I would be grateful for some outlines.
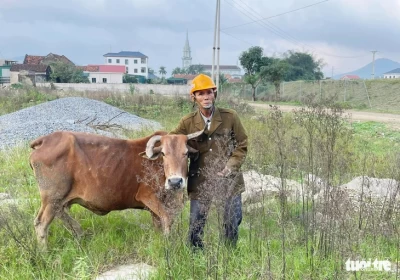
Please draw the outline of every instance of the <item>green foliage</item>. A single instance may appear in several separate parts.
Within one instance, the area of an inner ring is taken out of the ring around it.
[[[197,65],[190,65],[187,70],[186,68],[185,74],[189,74],[196,75],[204,72],[204,67],[200,64]]]
[[[286,73],[289,67],[289,66],[286,61],[285,61],[278,59],[273,59],[271,64],[261,67],[261,75],[265,81],[271,82],[275,87],[276,94],[275,96],[275,100],[279,102],[280,96],[280,87],[281,83],[284,79]]]
[[[79,69],[75,66],[70,64],[59,61],[51,63],[50,68],[51,66],[51,72],[50,77],[51,81],[58,83],[89,83],[89,82],[88,78],[84,76],[83,70]]]
[[[166,68],[165,66],[160,66],[159,73],[162,77],[163,79],[164,77],[167,73]]]
[[[129,92],[132,96],[135,92],[135,86],[132,84],[130,84],[129,87]]]
[[[263,55],[263,48],[257,46],[249,48],[247,51],[242,52],[239,57],[240,62],[245,71],[244,81],[252,87],[252,100],[256,101],[256,88],[263,79],[266,82],[271,82],[275,88],[275,101],[279,100],[280,96],[280,83],[283,81],[304,79],[315,80],[319,80],[323,78],[323,74],[321,71],[323,64],[322,60],[316,61],[312,55],[305,53],[290,51],[286,53],[284,58],[278,58],[268,57]]]
[[[288,189],[283,189],[277,196],[258,194],[259,203],[253,208],[244,205],[244,216],[240,228],[238,248],[226,248],[220,240],[221,216],[214,208],[210,212],[205,234],[205,252],[192,252],[187,246],[189,211],[188,204],[175,222],[171,234],[167,237],[154,230],[150,214],[146,211],[136,210],[116,211],[104,216],[98,216],[79,206],[72,206],[71,214],[82,226],[86,234],[81,240],[75,240],[57,219],[50,227],[49,250],[45,255],[38,250],[32,223],[40,203],[38,190],[28,160],[30,150],[26,147],[0,152],[0,192],[9,193],[12,197],[27,201],[18,207],[0,211],[0,279],[94,279],[99,274],[117,265],[145,262],[157,268],[151,279],[353,279],[396,279],[396,273],[347,273],[343,268],[347,258],[388,259],[395,263],[399,255],[399,215],[394,213],[392,219],[385,220],[379,215],[381,208],[369,207],[347,208],[346,200],[336,197],[335,186],[359,175],[400,179],[400,157],[396,160],[395,155],[399,148],[400,134],[379,123],[354,123],[350,125],[341,118],[341,107],[334,105],[314,104],[298,110],[293,114],[285,114],[274,108],[265,112],[255,112],[244,102],[219,96],[216,102],[224,107],[236,108],[249,135],[249,152],[243,171],[251,169],[283,178],[281,188],[286,188],[291,178],[301,182],[306,189],[304,175],[310,172],[328,181],[329,199],[313,207],[310,197],[302,197],[282,203]],[[167,131],[175,127],[182,116],[193,110],[192,104],[187,97],[166,97],[159,95],[132,95],[91,93],[92,97],[112,104],[137,115],[159,121]],[[42,100],[45,94],[31,91],[23,91],[17,100],[32,98]],[[132,131],[128,136],[134,138],[149,135],[152,130]],[[313,219],[318,209],[323,213],[320,221]],[[360,215],[369,219],[358,228]],[[25,104],[18,101],[14,110],[22,109]],[[6,100],[1,94],[0,104]],[[15,98],[8,93],[6,98]]]
[[[271,63],[271,59],[263,56],[263,49],[257,46],[256,47],[252,47],[248,50],[241,53],[239,57],[240,62],[245,71],[244,81],[252,86],[252,100],[254,101],[256,100],[255,91],[256,88],[261,81],[262,77],[260,74],[261,68],[267,66]]]
[[[83,70],[79,69],[76,68],[73,72],[72,75],[70,82],[73,83],[89,83],[89,79],[88,78],[83,72]]]
[[[358,150],[367,150],[377,155],[384,155],[391,151],[395,152],[396,150],[400,149],[400,131],[395,130],[391,129],[386,125],[381,123],[369,121],[370,122],[354,122],[351,124],[354,134],[359,140],[357,147]]]
[[[264,57],[263,52],[263,48],[257,46],[249,48],[247,51],[242,52],[239,57],[239,60],[247,75],[255,75],[255,74],[260,72],[261,68],[261,67],[266,66],[271,62],[269,58],[268,57]]]
[[[136,83],[138,82],[137,78],[132,75],[126,74],[124,74],[123,79],[123,83]]]
[[[12,90],[13,89],[22,89],[24,87],[22,83],[17,83],[13,84],[10,86]]]
[[[201,74],[201,73],[205,74],[203,65],[199,64],[193,64],[195,65],[191,65],[186,69],[185,69],[178,67],[174,68],[171,73],[172,75],[179,74],[189,74],[194,75]]]
[[[308,80],[319,80],[323,79],[323,74],[321,70],[323,66],[323,62],[322,59],[316,60],[311,54],[299,52],[292,51],[288,51],[285,55],[284,59],[288,64],[290,66],[287,71],[285,77],[285,81]]]
[[[39,90],[38,88],[30,86],[23,86],[15,90],[9,91],[0,92],[0,115],[11,113],[21,109],[39,104],[44,102],[53,100],[58,98],[58,96],[50,93],[49,91]]]
[[[50,65],[51,67],[51,72],[50,77],[53,82],[62,83],[68,83],[71,81],[74,71],[75,67],[69,64],[61,62],[54,62]]]
[[[178,74],[185,74],[185,70],[180,68],[181,67],[177,67],[173,69],[171,74],[173,75]]]

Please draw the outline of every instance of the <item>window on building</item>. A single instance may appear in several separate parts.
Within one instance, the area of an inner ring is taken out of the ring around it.
[[[92,78],[92,83],[96,83],[96,78]]]
[[[129,64],[129,60],[127,59],[125,59],[125,65],[128,65]]]
[[[108,59],[108,63],[112,63],[112,59]]]
[[[120,59],[116,59],[116,63],[120,64],[118,63],[120,63]]]
[[[138,73],[138,69],[134,69],[134,73]]]
[[[126,73],[129,73],[129,69],[130,68],[126,67]]]
[[[146,68],[144,67],[141,68],[141,73],[146,73]]]
[[[141,58],[141,63],[144,64],[146,63],[146,58]]]
[[[107,83],[107,78],[103,78],[103,83]]]
[[[136,58],[134,61],[134,64],[137,64],[138,62],[138,60]]]

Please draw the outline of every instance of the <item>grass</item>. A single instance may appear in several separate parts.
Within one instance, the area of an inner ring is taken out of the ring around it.
[[[282,90],[281,96],[283,101],[294,102],[298,102],[305,105],[305,100],[309,95],[313,95],[318,99],[333,98],[336,102],[341,103],[343,107],[350,109],[368,111],[392,113],[400,113],[400,96],[398,92],[400,89],[400,82],[397,80],[389,80],[371,80],[361,81],[338,81],[334,80],[314,81],[307,81],[285,82]],[[268,91],[260,94],[260,98],[268,100],[275,93]]]
[[[98,216],[78,206],[71,207],[72,216],[78,220],[85,232],[84,239],[77,241],[57,219],[50,227],[50,249],[47,255],[39,252],[35,239],[33,221],[40,204],[36,182],[28,162],[29,150],[26,146],[0,152],[0,191],[25,201],[16,208],[0,206],[0,279],[93,279],[96,275],[117,265],[135,262],[144,262],[157,268],[151,279],[354,279],[398,279],[399,274],[382,272],[351,273],[345,271],[345,260],[350,259],[389,259],[393,262],[399,261],[399,210],[395,207],[389,219],[384,220],[384,213],[391,208],[384,204],[374,209],[367,201],[364,206],[368,211],[348,208],[349,204],[333,191],[328,201],[314,206],[310,196],[289,201],[279,197],[263,197],[266,203],[253,210],[244,207],[245,212],[240,230],[238,247],[233,250],[222,245],[219,236],[218,212],[214,208],[210,214],[205,235],[205,252],[193,253],[186,245],[189,214],[188,204],[174,224],[172,234],[167,238],[153,229],[150,215],[147,211],[134,210],[116,211],[104,216]],[[336,186],[360,175],[368,175],[380,178],[400,178],[400,161],[397,156],[400,134],[379,123],[355,123],[337,122],[334,112],[310,108],[298,115],[282,114],[272,109],[265,115],[254,118],[255,112],[243,103],[221,96],[218,102],[224,106],[234,108],[238,111],[249,136],[249,151],[244,170],[255,169],[263,173],[304,182],[301,178],[310,171]],[[109,93],[102,93],[92,97],[141,116],[159,121],[167,130],[172,129],[182,116],[193,109],[188,100],[166,98],[156,95],[141,96],[127,94],[125,98]],[[25,107],[37,102],[46,102],[39,96],[29,103],[21,91],[20,95],[12,105],[4,98],[0,100],[4,112]],[[307,223],[306,216],[314,211],[324,213],[322,221],[313,218]],[[147,130],[126,133],[133,138],[150,134]],[[360,230],[358,227],[360,214],[364,222]],[[58,97],[49,93],[49,99]]]
[[[400,131],[392,129],[386,125],[382,123],[368,121],[370,122],[356,122],[352,123],[353,133],[359,140],[365,148],[375,154],[380,155],[384,155],[390,151],[394,151],[399,150],[400,146]]]

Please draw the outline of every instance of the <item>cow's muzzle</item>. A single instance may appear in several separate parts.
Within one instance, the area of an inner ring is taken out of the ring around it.
[[[177,190],[178,189],[182,189],[184,188],[186,184],[185,182],[186,180],[184,178],[180,177],[169,177],[166,181],[165,187],[167,188],[165,189],[173,189]]]

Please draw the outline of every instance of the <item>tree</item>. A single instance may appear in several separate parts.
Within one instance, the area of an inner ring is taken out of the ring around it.
[[[79,68],[73,67],[75,68],[72,74],[72,76],[70,82],[73,83],[88,83],[90,82],[87,75],[86,77],[82,69],[77,69]]]
[[[173,75],[178,74],[184,74],[184,69],[182,69],[178,67],[177,67],[173,69],[171,74]]]
[[[70,83],[71,80],[74,73],[75,67],[75,66],[59,61],[58,62],[54,62],[50,64],[51,70],[50,78],[53,82],[60,83]]]
[[[191,74],[196,75],[204,72],[204,68],[203,65],[199,64],[197,65],[191,65],[187,68],[185,72],[187,73],[185,74]]]
[[[283,81],[289,67],[288,63],[284,60],[277,58],[273,58],[271,64],[267,66],[263,66],[262,65],[260,74],[264,80],[272,83],[275,87],[275,101],[278,101],[280,98],[280,85],[282,81]]]
[[[167,72],[164,66],[160,66],[159,74],[163,77],[161,78],[164,79],[164,75],[168,74],[167,73]]]
[[[51,66],[51,72],[50,77],[51,81],[58,83],[89,83],[88,77],[85,76],[82,69],[80,69],[73,65],[65,63],[65,62],[58,61],[56,62],[51,63],[50,68]]]
[[[285,81],[308,80],[321,80],[324,76],[321,70],[324,64],[322,59],[316,60],[311,54],[299,52],[292,51],[288,51],[284,56],[285,61],[288,63],[289,67],[285,76]]]
[[[239,57],[240,62],[245,71],[244,81],[252,86],[252,100],[254,101],[256,100],[255,93],[257,87],[260,82],[262,77],[260,74],[261,67],[269,65],[271,63],[271,59],[263,56],[263,48],[259,47],[260,46],[250,47],[247,51],[242,52]]]
[[[132,75],[126,74],[123,77],[123,83],[136,83],[138,82],[137,78]]]
[[[219,85],[222,86],[226,85],[228,83],[228,79],[226,78],[225,74],[220,73],[219,76]]]

